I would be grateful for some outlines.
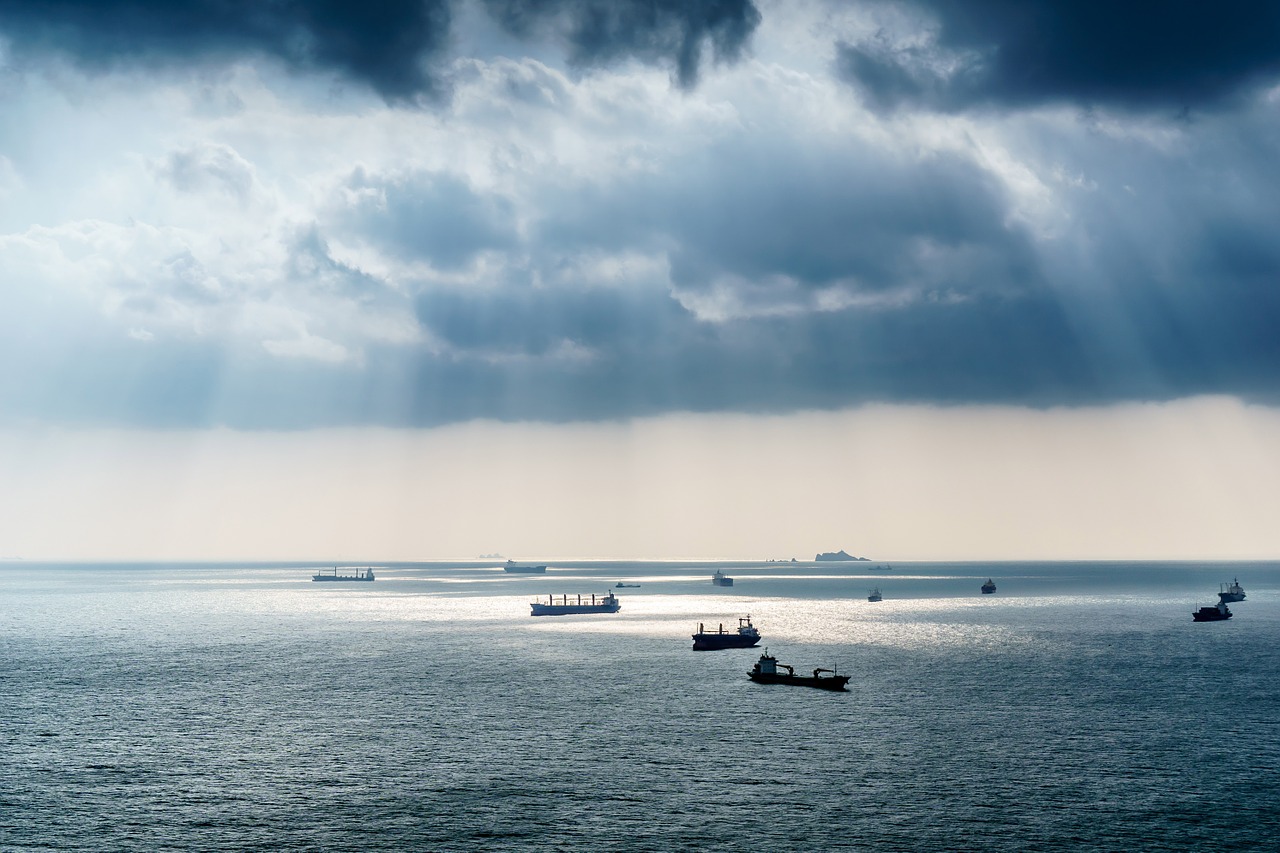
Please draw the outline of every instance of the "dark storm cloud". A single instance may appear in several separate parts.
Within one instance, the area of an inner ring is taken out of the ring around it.
[[[575,0],[550,0],[534,3],[517,0],[484,0],[493,15],[513,34],[527,36],[549,29],[567,39],[570,46],[569,62],[581,66],[598,66],[631,56],[645,61],[674,63],[677,81],[686,88],[696,84],[705,44],[710,44],[715,59],[729,61],[736,60],[762,18],[752,0]]]
[[[374,3],[350,3],[337,0],[113,0],[0,0],[0,32],[10,39],[18,56],[33,56],[48,52],[68,55],[83,66],[97,69],[132,63],[173,65],[259,54],[273,56],[294,69],[327,69],[366,83],[388,98],[403,98],[434,91],[434,83],[424,64],[446,46],[450,15],[449,0],[380,0]]]
[[[15,57],[29,59],[51,53],[68,56],[83,67],[97,71],[121,65],[179,66],[194,62],[215,62],[256,55],[271,56],[294,70],[327,70],[367,84],[390,101],[440,95],[444,88],[437,68],[450,46],[450,29],[457,0],[382,0],[356,4],[341,0],[0,0],[0,34],[10,41]],[[696,81],[705,44],[710,44],[717,60],[735,60],[761,18],[750,0],[579,0],[539,3],[493,0],[485,5],[506,29],[517,36],[534,37],[549,29],[567,39],[572,63],[593,67],[627,57],[658,63],[674,63],[680,85],[690,86]]]
[[[1174,393],[1229,393],[1274,403],[1280,384],[1280,268],[1280,253],[1274,235],[1280,232],[1280,209],[1272,201],[1280,191],[1280,177],[1269,165],[1272,156],[1261,142],[1275,131],[1262,112],[1222,118],[1181,134],[1180,145],[1158,148],[1095,137],[1093,147],[1076,155],[1098,185],[1069,195],[1072,218],[1080,225],[1070,240],[1048,244],[1042,250],[1045,266],[1053,271],[1055,291],[1090,357],[1112,366],[1112,384],[1127,394],[1158,384]]]
[[[1250,86],[1280,79],[1280,5],[1254,0],[1223,0],[1209,4],[1195,0],[1130,0],[1118,3],[1089,0],[916,0],[911,5],[937,21],[937,39],[934,45],[896,44],[888,31],[865,43],[839,45],[839,70],[878,106],[915,105],[957,110],[976,104],[1020,106],[1049,102],[1114,105],[1129,108],[1192,108],[1213,105]]]
[[[669,246],[675,284],[699,290],[726,273],[750,279],[784,275],[807,287],[824,287],[853,278],[864,292],[877,292],[911,283],[1001,289],[1016,281],[1020,290],[1039,278],[1026,231],[1006,225],[1008,202],[998,181],[970,161],[953,155],[897,156],[851,139],[839,148],[799,150],[749,138],[682,160],[663,180],[646,175],[602,190],[590,186],[560,196],[533,238],[540,245],[572,251],[585,246]]]
[[[1019,223],[1008,190],[976,163],[956,155],[916,158],[848,142],[842,148],[776,149],[757,139],[689,158],[661,177],[545,189],[548,213],[528,237],[535,265],[549,273],[563,260],[590,251],[666,251],[672,260],[672,296],[662,290],[542,290],[514,284],[481,292],[427,293],[418,302],[419,320],[459,352],[532,355],[515,363],[419,361],[411,418],[461,417],[450,388],[473,417],[560,419],[634,416],[671,410],[780,412],[882,401],[960,404],[1079,405],[1226,393],[1273,404],[1280,396],[1280,254],[1271,235],[1280,232],[1279,179],[1250,145],[1268,132],[1266,125],[1234,125],[1188,135],[1186,145],[1159,151],[1125,138],[1091,139],[1092,147],[1058,152],[1064,164],[1087,171],[1099,185],[1059,190],[1065,230],[1045,239]],[[849,281],[859,294],[887,294],[908,281],[924,285],[907,302],[701,320],[675,296],[701,293],[726,274],[748,287],[784,275],[803,291]],[[580,345],[594,356],[568,368],[543,359],[565,340]]]
[[[674,334],[682,322],[683,310],[663,291],[594,288],[589,290],[537,289],[525,286],[471,292],[455,289],[433,290],[420,296],[416,304],[418,318],[424,326],[462,352],[543,356],[565,341],[612,356],[618,352],[648,345],[666,334]]]
[[[405,257],[464,261],[482,247],[495,251],[494,275],[470,285],[422,285],[412,304],[428,345],[363,343],[360,363],[323,364],[195,339],[136,341],[70,317],[50,334],[77,343],[76,358],[31,336],[30,324],[0,327],[0,363],[24,369],[0,369],[0,409],[7,419],[51,417],[68,422],[291,428],[340,424],[433,425],[477,418],[556,421],[623,418],[677,411],[783,412],[882,402],[1055,406],[1226,393],[1271,404],[1280,400],[1280,255],[1271,236],[1280,231],[1280,175],[1258,165],[1251,145],[1271,124],[1260,122],[1188,133],[1185,145],[1158,151],[1122,138],[1092,138],[1090,147],[1054,155],[1097,182],[1059,195],[1076,229],[1038,240],[1011,215],[1013,200],[979,165],[952,155],[919,158],[859,145],[778,149],[759,139],[687,158],[669,171],[630,182],[534,186],[547,212],[527,233],[515,232],[503,204],[441,175],[354,176],[347,186],[360,199],[350,220],[328,223],[336,238],[345,228],[406,229],[381,247]],[[802,293],[850,280],[859,293],[887,294],[906,280],[925,284],[903,303],[701,319],[680,301],[725,276],[770,296],[770,276],[786,276]],[[394,292],[376,277],[333,260],[320,227],[302,230],[289,245],[285,279],[364,304]],[[559,272],[582,257],[628,251],[669,255],[673,279],[653,272],[613,285]],[[473,226],[444,234],[462,244],[454,256],[422,223],[443,221],[449,209]],[[1225,165],[1207,171],[1203,162],[1212,151]]]
[[[440,269],[455,269],[467,265],[481,250],[513,248],[517,239],[514,210],[510,202],[498,195],[477,192],[455,176],[445,173],[416,173],[397,175],[372,175],[358,169],[348,181],[346,188],[355,201],[338,215],[345,225],[371,242],[401,258],[426,260]]]

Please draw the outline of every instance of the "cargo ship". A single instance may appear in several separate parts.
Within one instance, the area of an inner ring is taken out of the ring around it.
[[[733,578],[726,576],[721,571],[717,570],[714,574],[712,578],[713,585],[724,587],[730,587],[734,585],[734,581]]]
[[[778,663],[775,657],[768,654],[766,649],[749,674],[749,678],[754,682],[765,684],[785,684],[797,686],[806,686],[835,691],[845,691],[850,677],[838,675],[834,669],[817,668],[813,670],[813,676],[797,676],[792,666]],[[778,671],[784,669],[785,673]]]
[[[761,641],[761,636],[756,628],[752,624],[749,616],[739,618],[739,624],[736,631],[726,631],[722,623],[714,633],[706,631],[703,624],[699,623],[698,632],[692,636],[693,642],[693,650],[716,650],[730,648],[748,648],[756,645]]]
[[[545,603],[537,600],[531,603],[531,616],[542,616],[607,613],[617,613],[621,608],[621,604],[611,591],[603,596],[591,595],[587,597],[580,595],[573,597],[562,595],[558,600],[552,594]]]
[[[981,586],[981,590],[982,594],[992,594],[997,590],[993,580],[989,578],[988,581]]]
[[[547,565],[520,565],[509,559],[504,567],[504,571],[510,573],[546,573]]]
[[[1230,585],[1221,583],[1219,595],[1220,602],[1224,603],[1233,603],[1243,601],[1246,596],[1245,592],[1236,578]]]
[[[1193,612],[1193,621],[1197,622],[1218,621],[1222,621],[1232,618],[1232,614],[1224,601],[1215,606],[1207,607],[1202,607],[1197,611]]]
[[[371,582],[376,579],[372,568],[354,570],[354,574],[339,574],[339,567],[334,567],[331,574],[323,572],[313,575],[312,582]]]

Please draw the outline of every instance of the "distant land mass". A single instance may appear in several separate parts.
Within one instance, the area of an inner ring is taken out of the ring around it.
[[[842,550],[835,552],[830,552],[818,553],[815,558],[815,561],[869,561],[868,557],[856,557],[849,554]]]

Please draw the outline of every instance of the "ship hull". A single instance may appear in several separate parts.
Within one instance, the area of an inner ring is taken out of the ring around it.
[[[1193,621],[1198,622],[1223,621],[1230,619],[1232,615],[1229,610],[1224,613],[1217,608],[1204,608],[1193,613]]]
[[[693,638],[693,650],[718,650],[732,648],[748,648],[756,646],[760,641],[761,637],[750,637],[733,634],[694,634]]]
[[[371,577],[317,576],[313,576],[313,582],[371,582],[375,579]]]
[[[850,677],[844,676],[817,677],[788,675],[783,673],[770,674],[753,672],[749,674],[751,681],[762,684],[780,684],[810,687],[832,691],[846,691]]]
[[[604,605],[579,604],[561,605],[551,605],[531,603],[531,616],[546,616],[615,613],[621,609],[621,605],[616,603]]]
[[[542,574],[546,573],[547,568],[544,564],[543,566],[508,566],[504,567],[504,571],[508,573],[527,573],[531,574],[535,573]]]

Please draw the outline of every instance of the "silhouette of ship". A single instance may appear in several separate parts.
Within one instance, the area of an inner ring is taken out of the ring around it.
[[[698,632],[692,636],[693,642],[693,650],[717,650],[729,648],[745,648],[757,645],[761,641],[761,636],[756,628],[752,624],[749,616],[739,618],[739,624],[736,631],[726,631],[723,624],[720,624],[717,631],[711,632],[706,631],[703,624],[699,623]]]
[[[1221,583],[1219,597],[1221,603],[1231,603],[1243,601],[1246,596],[1245,592],[1239,584],[1237,577],[1230,585]]]
[[[546,573],[547,565],[517,565],[513,560],[508,560],[504,567],[504,571],[510,573]]]
[[[997,590],[993,580],[989,578],[987,582],[982,585],[981,590],[982,594],[992,594]]]
[[[362,569],[355,569],[354,574],[339,574],[339,568],[335,566],[331,574],[323,572],[313,575],[312,582],[371,582],[375,580],[374,572],[372,568]]]
[[[717,570],[712,577],[712,581],[713,585],[724,587],[729,587],[733,586],[734,582],[733,578],[724,575],[721,571]]]
[[[531,602],[532,616],[544,616],[607,613],[617,613],[621,608],[621,604],[611,591],[603,596],[590,595],[587,599],[578,594],[575,599],[563,594],[558,601],[555,596],[548,596],[548,603]]]
[[[1193,612],[1193,622],[1223,621],[1232,618],[1232,614],[1224,602],[1220,602],[1216,606],[1202,607],[1197,611]]]
[[[813,670],[813,676],[797,676],[792,666],[778,663],[775,657],[768,654],[766,649],[748,675],[753,682],[764,684],[783,684],[812,687],[834,691],[844,691],[851,677],[838,675],[834,669],[817,668]],[[785,673],[778,671],[785,668]],[[821,673],[829,673],[826,677]]]

